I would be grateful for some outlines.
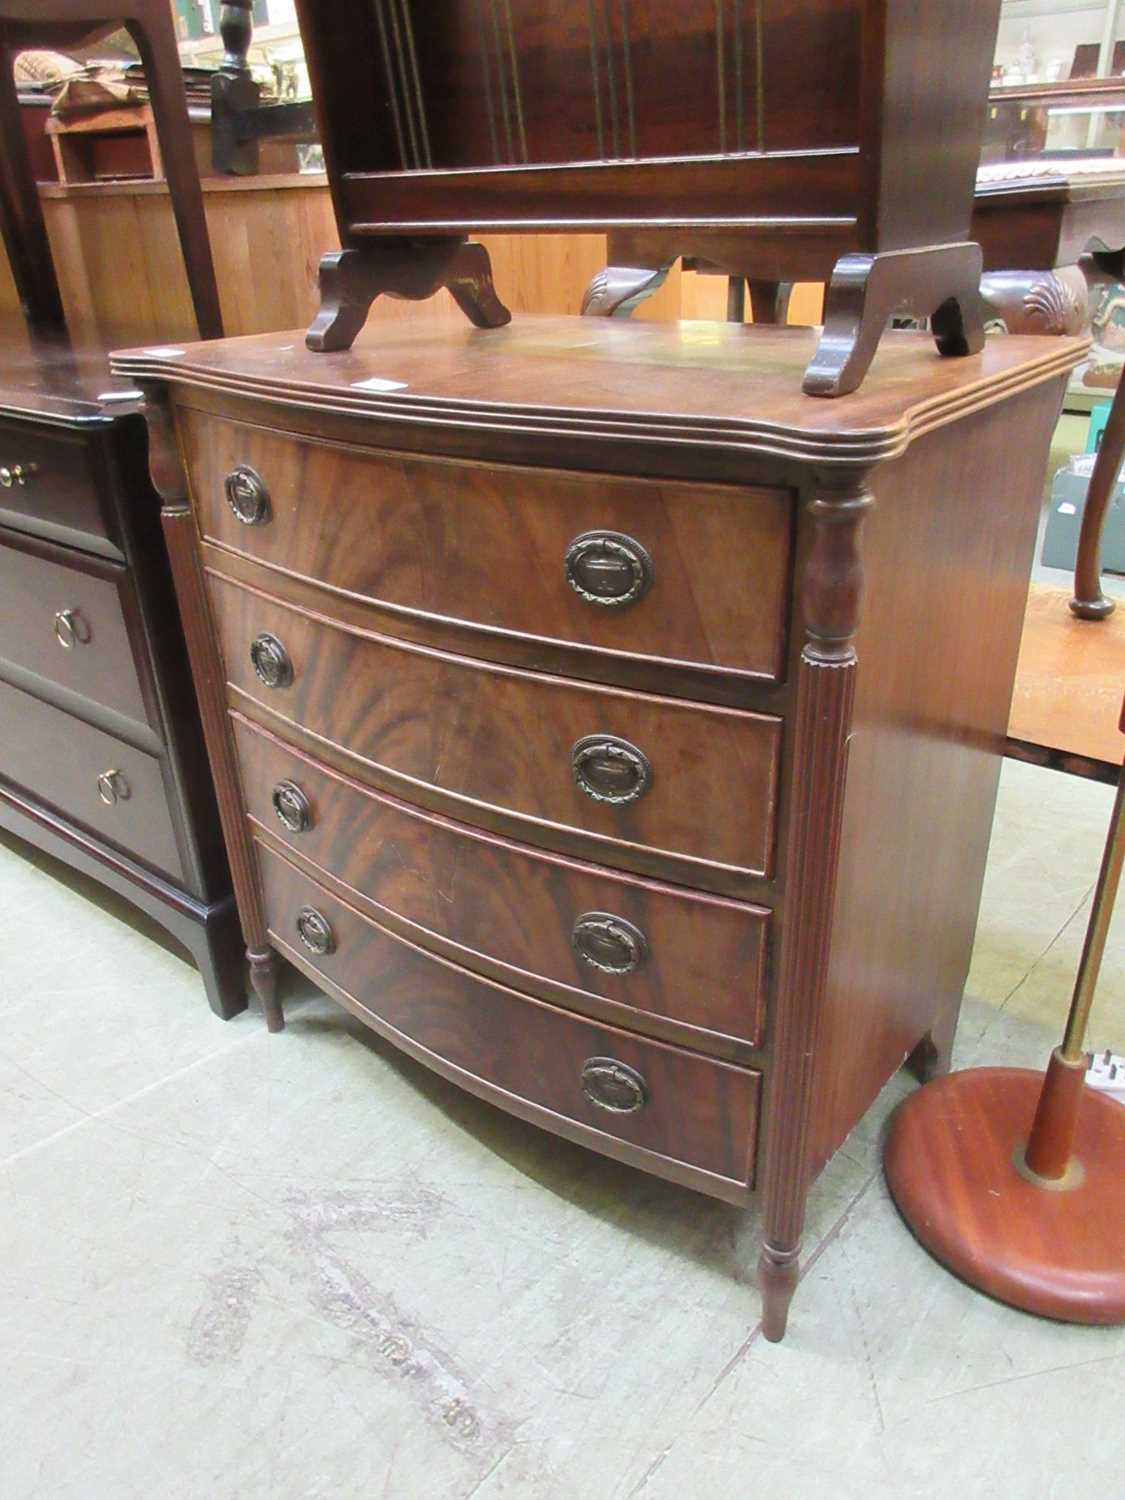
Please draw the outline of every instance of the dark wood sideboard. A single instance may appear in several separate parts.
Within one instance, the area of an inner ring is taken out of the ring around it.
[[[527,317],[499,330],[370,328],[351,351],[311,354],[294,333],[114,356],[114,367],[146,388],[152,460],[255,981],[273,1027],[280,1026],[274,954],[283,955],[367,1024],[430,1067],[524,1119],[642,1168],[737,1203],[761,1204],[766,1337],[781,1338],[795,1282],[807,1187],[907,1056],[925,1073],[946,1067],[973,940],[1049,443],[1067,374],[1088,347],[1083,339],[994,338],[980,354],[940,361],[925,334],[888,333],[860,391],[836,403],[800,393],[816,335],[805,329]]]
[[[66,348],[29,350],[23,341],[0,349],[0,826],[103,882],[163,924],[191,953],[202,973],[210,1006],[224,1019],[246,1007],[246,986],[239,924],[159,518],[159,504],[148,477],[146,432],[136,392],[109,375],[104,356],[83,357]]]

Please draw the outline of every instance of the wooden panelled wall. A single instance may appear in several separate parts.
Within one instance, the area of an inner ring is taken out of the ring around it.
[[[69,324],[76,340],[117,347],[194,338],[195,329],[167,191],[161,182],[61,186],[42,183],[40,190]],[[338,244],[327,186],[322,176],[205,180],[204,194],[227,335],[235,335],[304,327],[316,307],[316,270],[321,254]],[[513,312],[577,313],[586,284],[607,259],[604,234],[543,236],[481,236],[492,254],[497,289]],[[726,317],[726,278],[682,273],[677,265],[662,288],[634,316],[653,320]],[[373,317],[463,320],[445,291],[422,305],[379,299]],[[821,288],[807,285],[795,294],[790,315],[793,322],[819,321]],[[18,316],[18,301],[5,257],[0,256],[0,316],[8,324]]]

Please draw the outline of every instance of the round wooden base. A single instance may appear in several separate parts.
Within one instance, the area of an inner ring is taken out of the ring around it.
[[[920,1242],[960,1278],[1003,1301],[1039,1315],[1092,1325],[1125,1322],[1125,1106],[1087,1089],[1083,1089],[1071,1168],[1060,1185],[1047,1185],[1024,1174],[1023,1151],[1043,1083],[1042,1075],[1029,1070],[989,1068],[952,1073],[920,1089],[902,1104],[892,1120],[885,1156],[886,1179],[898,1209]]]

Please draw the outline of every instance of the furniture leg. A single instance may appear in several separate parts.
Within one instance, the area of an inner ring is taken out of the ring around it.
[[[227,1020],[246,1009],[246,975],[244,946],[236,907],[232,898],[220,909],[212,911],[205,922],[198,924],[188,939],[188,945],[202,978],[210,1009],[222,1019]]]
[[[65,317],[38,191],[24,139],[13,69],[13,58],[0,31],[0,229],[25,318],[34,332],[65,332]]]
[[[955,1003],[946,1006],[936,1019],[934,1023],[907,1058],[907,1065],[923,1085],[951,1071],[952,1052],[961,1006],[961,998],[959,994]]]
[[[146,7],[143,18],[128,19],[127,28],[140,51],[160,144],[160,149],[200,337],[213,340],[223,336],[222,316],[202,196],[191,136],[183,79],[170,8]]]
[[[866,374],[887,323],[896,310],[909,309],[916,317],[929,317],[940,354],[951,356],[978,353],[983,347],[984,334],[979,291],[982,263],[980,247],[969,243],[871,255],[854,253],[838,260],[826,295],[824,330],[802,384],[806,394],[837,397],[858,388]]]
[[[613,317],[627,317],[643,301],[657,291],[666,279],[673,260],[655,268],[609,265],[594,275],[585,292],[581,308],[582,315]]]
[[[863,518],[872,501],[862,473],[822,476],[806,509],[812,534],[800,598],[806,637],[798,664],[793,754],[795,767],[786,862],[803,917],[782,930],[778,990],[787,999],[777,1018],[763,1197],[764,1231],[757,1275],[763,1298],[763,1332],[768,1341],[779,1342],[784,1335],[789,1304],[799,1276],[799,1257],[809,1176],[809,1135],[832,931],[857,660],[854,645],[863,580],[858,541]]]
[[[746,278],[740,275],[729,275],[728,280],[726,321],[741,323],[745,321],[745,307],[747,283]],[[759,321],[755,315],[754,322]],[[751,299],[753,307],[753,295]]]
[[[477,328],[491,328],[504,326],[511,321],[511,313],[499,300],[493,282],[490,258],[485,247],[474,241],[462,245],[445,279],[445,284],[461,310]]]
[[[747,279],[747,287],[749,292],[753,322],[771,324],[784,323],[787,310],[789,283]]]
[[[251,983],[262,1005],[268,1031],[275,1033],[284,1030],[284,1015],[278,992],[278,967],[276,954],[267,946],[258,948],[249,947],[246,955],[250,965]]]
[[[1101,585],[1101,541],[1110,503],[1125,456],[1125,396],[1120,382],[1116,388],[1089,484],[1079,537],[1075,572],[1074,595],[1070,602],[1071,613],[1080,619],[1102,620],[1115,610],[1115,601],[1104,594]]]
[[[510,322],[510,313],[497,298],[486,248],[454,237],[420,243],[415,241],[377,241],[324,254],[319,265],[320,307],[306,335],[306,346],[315,353],[349,349],[366,321],[372,303],[381,294],[412,300],[424,300],[446,285],[461,309],[477,327],[498,327]]]

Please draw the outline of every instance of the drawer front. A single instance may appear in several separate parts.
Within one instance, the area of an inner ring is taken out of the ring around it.
[[[59,431],[45,431],[22,423],[0,422],[0,522],[78,543],[93,538],[116,545],[115,529],[97,483],[91,449],[83,438]]]
[[[128,615],[140,626],[127,569],[110,563],[98,564],[76,556],[70,564],[54,561],[14,545],[0,545],[0,657],[141,724],[149,721],[129,631]]]
[[[517,672],[345,629],[213,575],[210,582],[229,681],[249,697],[385,772],[460,799],[450,811],[473,822],[473,803],[545,825],[540,834],[561,826],[599,839],[599,858],[629,861],[637,846],[748,872],[766,872],[770,866],[780,721],[775,718],[607,689],[533,673]],[[267,652],[283,648],[292,680],[282,686],[265,686],[252,663],[251,647],[264,638]],[[580,788],[577,774],[600,795],[600,801]],[[617,747],[600,752],[608,736]]]
[[[411,926],[406,934],[426,943],[429,933],[458,946],[453,960],[476,968],[481,958],[512,970],[505,982],[522,984],[528,974],[626,1007],[753,1044],[760,1038],[767,910],[702,896],[572,861],[558,859],[426,813],[337,774],[235,715],[233,724],[248,812],[258,824],[371,902]]]
[[[0,682],[0,773],[37,798],[139,860],[182,882],[183,872],[158,760],[4,682]]]
[[[389,933],[331,895],[274,852],[259,845],[258,852],[269,930],[276,942],[355,1001],[416,1055],[465,1082],[487,1085],[486,1096],[519,1113],[522,1102],[603,1134],[738,1183],[747,1183],[752,1169],[759,1074],[577,1017],[470,974]]]
[[[203,534],[269,565],[394,608],[610,653],[724,668],[771,680],[781,674],[790,546],[790,499],[785,490],[650,481],[419,459],[313,443],[183,410],[180,420]],[[240,520],[227,497],[227,481],[237,474],[234,500],[248,520]]]

